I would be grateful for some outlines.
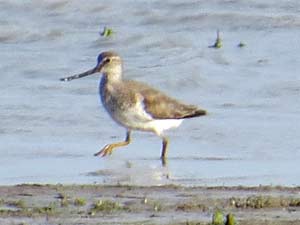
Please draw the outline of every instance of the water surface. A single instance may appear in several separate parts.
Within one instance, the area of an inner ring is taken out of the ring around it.
[[[0,113],[0,184],[37,183],[90,183],[156,185],[165,184],[196,185],[300,185],[298,167],[300,157],[299,123],[300,119],[300,79],[297,71],[299,67],[300,3],[296,1],[253,0],[249,1],[129,1],[110,1],[110,3],[90,0],[83,3],[79,1],[11,1],[0,1],[0,48],[1,52]],[[159,159],[161,140],[150,133],[133,132],[133,143],[127,147],[116,151],[110,158],[99,158],[92,156],[105,144],[124,139],[126,131],[112,122],[99,102],[98,91],[99,76],[67,82],[60,82],[59,78],[90,69],[95,65],[97,54],[107,50],[117,51],[124,60],[124,77],[148,83],[183,101],[198,105],[208,110],[208,116],[185,121],[180,128],[168,133],[170,138],[169,159],[166,167],[162,167]],[[220,30],[223,45],[221,49],[207,48],[215,42],[217,28]],[[99,35],[105,25],[116,31],[109,39]],[[241,41],[247,45],[242,48],[236,47]]]

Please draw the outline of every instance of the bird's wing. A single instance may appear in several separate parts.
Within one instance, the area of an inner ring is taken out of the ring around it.
[[[200,109],[193,105],[187,105],[182,103],[177,100],[172,98],[161,92],[147,85],[140,83],[132,82],[130,86],[131,87],[131,91],[135,93],[138,98],[142,101],[145,110],[152,118],[157,119],[180,119],[194,117],[203,115],[207,114],[205,110]]]

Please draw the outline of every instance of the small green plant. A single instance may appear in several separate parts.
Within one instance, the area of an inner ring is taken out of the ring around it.
[[[82,206],[86,205],[86,200],[83,198],[77,197],[79,198],[75,198],[74,203],[75,206]]]
[[[218,210],[213,214],[212,221],[212,225],[224,225],[224,217],[223,213],[219,210]]]
[[[95,202],[91,209],[92,214],[96,212],[100,212],[111,213],[115,211],[121,210],[124,208],[118,203],[113,201],[107,200],[97,200],[99,201]]]
[[[226,222],[225,225],[236,225],[236,221],[234,215],[232,213],[228,213],[230,214],[227,214],[226,218]]]
[[[104,37],[108,37],[112,36],[113,32],[114,31],[110,28],[108,28],[105,26],[103,30],[100,34],[100,35]]]
[[[218,29],[217,32],[217,37],[214,44],[208,47],[213,48],[221,48],[222,46],[222,41],[220,37],[220,33]]]

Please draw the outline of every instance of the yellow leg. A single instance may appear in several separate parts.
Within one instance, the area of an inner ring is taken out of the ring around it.
[[[108,144],[98,152],[93,155],[95,156],[99,156],[103,157],[107,155],[111,155],[113,151],[115,148],[125,146],[129,144],[131,140],[130,136],[131,132],[129,129],[126,134],[126,138],[125,141],[109,144]]]

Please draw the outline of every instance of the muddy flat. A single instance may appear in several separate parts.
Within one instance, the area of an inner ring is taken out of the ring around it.
[[[19,225],[55,224],[178,224],[194,225],[199,224],[212,224],[212,216],[218,211],[225,216],[232,213],[238,225],[252,224],[271,224],[290,225],[300,224],[300,187],[276,187],[270,186],[250,187],[184,187],[172,185],[151,187],[133,186],[77,185],[25,185],[0,186],[0,224]]]

